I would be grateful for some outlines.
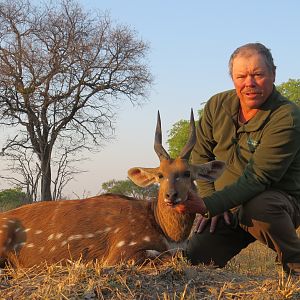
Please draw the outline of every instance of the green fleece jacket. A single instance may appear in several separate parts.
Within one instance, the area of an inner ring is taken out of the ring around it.
[[[226,162],[226,169],[220,178],[213,183],[198,181],[199,192],[204,201],[211,216],[213,216],[240,205],[267,189],[275,189],[284,191],[293,196],[300,202],[300,108],[294,103],[283,97],[274,87],[272,94],[262,106],[260,111],[247,123],[239,125],[238,120],[239,106],[239,99],[234,89],[215,95],[207,102],[202,116],[197,127],[197,142],[192,153],[192,163],[199,164],[216,159]]]

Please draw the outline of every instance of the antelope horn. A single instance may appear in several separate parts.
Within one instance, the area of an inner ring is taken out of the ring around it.
[[[189,137],[187,142],[181,152],[179,156],[180,158],[188,160],[192,151],[193,148],[196,142],[196,133],[194,117],[193,111],[191,108],[190,124],[190,128]]]
[[[158,110],[157,120],[157,124],[156,128],[154,145],[154,149],[158,156],[161,162],[162,159],[170,159],[170,157],[169,155],[163,147],[162,144],[162,140],[161,123],[160,114]]]

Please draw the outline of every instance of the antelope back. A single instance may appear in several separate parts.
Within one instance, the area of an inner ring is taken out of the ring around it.
[[[82,200],[68,200],[52,202],[43,202],[26,205],[4,213],[0,214],[0,263],[2,268],[7,261],[16,266],[29,267],[43,262],[52,263],[70,260],[92,261],[96,259],[106,265],[113,265],[123,261],[132,260],[136,262],[142,262],[155,253],[151,250],[161,253],[167,250],[164,238],[157,228],[151,208],[151,204],[147,201],[138,200],[119,195],[106,194]]]

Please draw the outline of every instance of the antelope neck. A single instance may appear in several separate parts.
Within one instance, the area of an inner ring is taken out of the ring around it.
[[[175,242],[179,242],[183,241],[187,239],[189,235],[195,218],[195,214],[183,214],[179,213],[171,207],[167,206],[164,202],[163,198],[159,193],[158,201],[153,201],[153,208],[155,220],[163,232],[166,238],[170,241]]]

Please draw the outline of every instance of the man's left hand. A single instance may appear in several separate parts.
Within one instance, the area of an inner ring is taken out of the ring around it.
[[[215,216],[211,218],[210,231],[210,233],[213,233],[215,230],[220,217],[224,216],[223,217],[226,224],[230,225],[230,220],[229,211],[228,213],[227,211],[222,214]],[[195,232],[197,233],[201,233],[207,225],[209,221],[210,220],[202,216],[199,216],[199,219],[195,227]]]

